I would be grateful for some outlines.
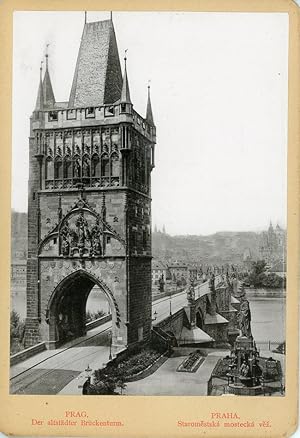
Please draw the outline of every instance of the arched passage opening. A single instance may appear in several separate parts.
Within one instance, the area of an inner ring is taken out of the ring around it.
[[[57,346],[86,334],[88,318],[92,316],[92,320],[101,314],[100,309],[104,314],[112,313],[112,322],[113,330],[116,323],[117,314],[114,302],[111,295],[100,283],[97,279],[85,271],[80,270],[65,278],[55,289],[49,301],[48,307],[49,341]],[[97,295],[100,297],[97,303]]]
[[[202,313],[199,309],[196,313],[196,324],[200,329],[204,329],[203,328],[204,323]]]

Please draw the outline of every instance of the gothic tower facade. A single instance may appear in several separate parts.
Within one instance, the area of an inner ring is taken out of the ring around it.
[[[67,339],[83,335],[86,331],[85,318],[86,301],[92,288],[96,285],[105,293],[112,312],[112,345],[125,346],[149,339],[151,330],[151,172],[154,166],[154,151],[156,136],[149,91],[146,116],[142,117],[134,110],[131,100],[125,60],[125,67],[122,75],[114,28],[112,20],[85,23],[70,95],[69,102],[56,102],[50,78],[47,54],[45,75],[40,80],[36,105],[30,121],[29,158],[30,163],[28,213],[27,313],[25,337],[27,347],[44,340],[49,348],[54,348]]]

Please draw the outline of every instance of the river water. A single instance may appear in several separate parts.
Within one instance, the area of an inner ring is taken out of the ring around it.
[[[286,337],[285,332],[286,310],[286,301],[285,296],[276,296],[278,297],[270,296],[259,297],[257,296],[252,296],[248,292],[247,297],[250,305],[251,315],[251,327],[253,336],[256,342],[267,342],[269,341],[279,343],[285,341]]]
[[[272,291],[266,296],[257,296],[251,291],[245,291],[250,304],[252,333],[256,342],[281,342],[285,340],[285,312],[286,308],[285,301],[285,297],[278,293],[272,293]],[[109,313],[109,303],[104,293],[99,288],[94,287],[89,296],[86,309],[91,312],[96,312],[102,309],[105,313]],[[25,318],[26,314],[26,298],[25,291],[19,291],[12,294],[12,308],[18,312],[21,318]],[[258,289],[257,294],[261,293]]]

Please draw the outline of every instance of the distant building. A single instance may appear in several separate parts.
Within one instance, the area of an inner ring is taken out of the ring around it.
[[[27,261],[25,260],[16,260],[12,262],[11,267],[11,286],[12,290],[17,289],[25,288],[26,284],[26,265]]]
[[[188,265],[182,262],[176,261],[175,262],[171,262],[169,265],[169,269],[171,277],[173,281],[182,281],[182,279],[184,279],[186,283],[188,279]]]
[[[286,246],[286,231],[284,230],[277,224],[276,228],[274,229],[271,221],[269,227],[267,231],[261,233],[260,240],[260,255],[261,259],[264,259],[267,263],[271,265],[276,262],[285,260]]]
[[[153,286],[157,286],[159,284],[159,280],[162,279],[165,281],[170,277],[169,272],[168,266],[166,264],[159,260],[152,260],[152,284]]]

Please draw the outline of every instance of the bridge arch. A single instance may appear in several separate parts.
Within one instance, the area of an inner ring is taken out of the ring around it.
[[[200,308],[199,307],[196,313],[196,325],[201,329],[203,329],[204,325],[204,317],[202,312]]]
[[[120,322],[120,312],[116,301],[111,291],[106,284],[90,273],[83,269],[79,269],[65,277],[54,289],[49,299],[46,311],[46,321],[49,327],[49,346],[57,346],[69,340],[82,336],[86,333],[86,306],[88,297],[94,286],[98,286],[101,292],[103,292],[108,301],[112,317],[112,337],[114,338]]]

